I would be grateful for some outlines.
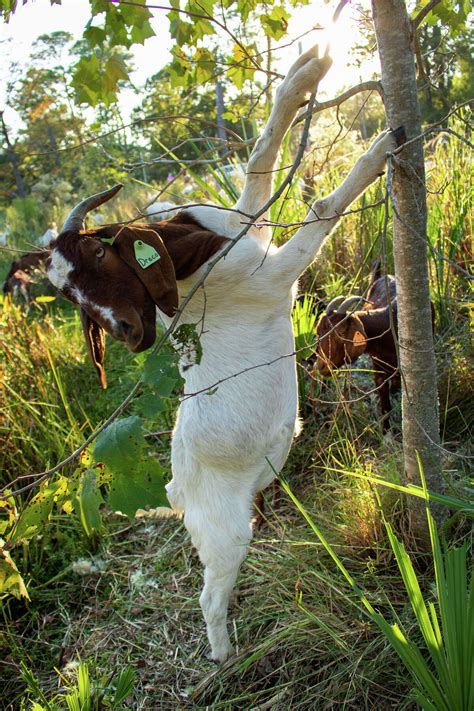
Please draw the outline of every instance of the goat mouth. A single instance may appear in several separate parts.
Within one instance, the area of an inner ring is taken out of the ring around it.
[[[156,337],[156,327],[154,322],[152,327],[142,322],[142,331],[138,339],[131,337],[125,338],[123,339],[129,351],[136,353],[142,352],[150,348],[154,344]]]

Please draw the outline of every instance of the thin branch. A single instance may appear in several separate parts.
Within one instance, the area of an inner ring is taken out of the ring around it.
[[[412,21],[413,28],[417,28],[429,13],[441,0],[430,0],[421,10]]]
[[[383,100],[383,89],[380,81],[376,80],[369,80],[352,87],[335,98],[322,102],[316,102],[314,107],[311,111],[313,115],[330,107],[338,106],[355,95],[364,91],[377,91]],[[305,120],[309,108],[295,119],[291,127],[292,128],[299,123]]]

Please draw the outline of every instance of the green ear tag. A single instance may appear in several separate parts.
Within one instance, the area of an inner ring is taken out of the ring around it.
[[[160,256],[154,248],[140,240],[136,240],[134,243],[134,247],[135,257],[137,261],[143,269],[147,268],[160,259]]]

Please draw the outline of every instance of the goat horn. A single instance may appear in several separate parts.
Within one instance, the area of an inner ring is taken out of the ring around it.
[[[61,229],[60,233],[67,231],[78,231],[84,228],[84,221],[86,214],[112,198],[123,186],[122,184],[118,184],[107,190],[88,197],[83,200],[72,209],[65,221]]]
[[[325,311],[326,315],[329,315],[333,313],[336,309],[336,307],[346,298],[343,296],[337,296],[331,300],[327,306]]]
[[[368,301],[360,296],[355,296],[351,295],[343,299],[342,303],[338,306],[337,311],[338,314],[344,314],[350,311],[354,311],[361,307],[362,303]]]

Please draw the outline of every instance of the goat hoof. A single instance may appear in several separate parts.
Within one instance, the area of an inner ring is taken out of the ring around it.
[[[208,656],[209,659],[217,663],[223,663],[235,655],[235,650],[230,643],[225,644],[218,647],[212,648],[211,652]]]
[[[406,142],[407,138],[404,126],[401,126],[391,131],[392,134],[395,139],[397,146],[398,147],[402,145]]]

